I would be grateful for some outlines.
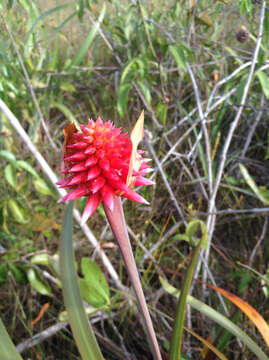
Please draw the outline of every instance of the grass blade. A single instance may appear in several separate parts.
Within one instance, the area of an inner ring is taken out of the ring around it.
[[[206,231],[204,227],[200,222],[194,221],[187,225],[186,234],[192,235],[196,232],[198,223],[201,227],[202,232],[203,230],[203,235],[195,249],[191,262],[189,265],[184,281],[183,287],[181,292],[177,306],[172,338],[170,343],[169,354],[169,360],[179,360],[181,357],[181,349],[183,333],[184,325],[185,312],[187,303],[187,298],[193,275],[201,247],[206,238]]]
[[[73,335],[83,360],[104,360],[92,329],[86,314],[82,301],[78,284],[78,279],[74,263],[74,254],[72,240],[72,220],[73,202],[68,204],[64,219],[63,228],[60,246],[60,262],[61,276],[63,291],[64,301]]]
[[[39,16],[33,24],[26,37],[25,43],[26,45],[28,41],[37,24],[44,18],[54,13],[55,12],[62,10],[71,6],[75,6],[76,5],[76,1],[73,1],[68,3],[60,5],[46,11]]]
[[[77,130],[80,131],[80,127],[78,122],[73,114],[69,109],[68,107],[61,103],[52,101],[50,105],[51,108],[56,108],[61,111],[70,122],[75,124]]]
[[[98,20],[88,35],[88,36],[83,44],[79,50],[77,54],[68,67],[69,68],[73,66],[79,66],[81,62],[85,56],[95,37],[103,20],[106,10],[106,4],[104,3],[99,17]]]
[[[219,359],[224,360],[228,360],[219,350],[208,341],[190,329],[184,327],[184,331],[185,330],[191,334],[193,336],[203,343],[209,349],[219,357]]]
[[[51,43],[68,22],[70,22],[76,15],[75,11],[74,13],[73,13],[64,20],[60,25],[55,28],[54,33],[50,36],[47,47],[50,43]],[[53,69],[55,68],[53,67],[52,67]]]
[[[263,196],[262,192],[261,192],[253,179],[250,175],[248,171],[243,164],[239,164],[239,167],[242,174],[245,180],[249,186],[255,194],[260,201],[266,204],[269,204],[269,200]]]
[[[0,350],[1,358],[7,360],[23,360],[10,338],[1,319],[0,320]]]

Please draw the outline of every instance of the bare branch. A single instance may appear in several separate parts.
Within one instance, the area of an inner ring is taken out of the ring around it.
[[[247,98],[254,72],[257,62],[259,52],[261,45],[262,39],[265,8],[266,1],[264,0],[262,4],[259,21],[259,28],[257,40],[251,63],[249,72],[244,89],[239,108],[234,120],[232,122],[222,150],[221,158],[219,166],[216,174],[216,178],[213,189],[212,195],[209,200],[208,212],[210,213],[214,211],[215,207],[216,196],[219,188],[223,173],[227,157],[228,152],[233,136],[238,125],[241,117],[244,106],[246,102]],[[207,264],[210,252],[210,247],[214,230],[215,220],[215,215],[209,215],[207,222],[208,234],[209,236],[207,248],[205,251],[205,260]],[[203,276],[203,281],[206,282],[208,272],[204,271]],[[197,271],[199,271],[201,260],[197,264]],[[200,254],[203,256],[203,253]]]
[[[179,215],[186,227],[187,223],[181,209],[169,184],[167,180],[159,160],[152,146],[148,140],[146,135],[145,137],[145,143],[155,162],[161,175],[166,188],[167,189],[171,199],[172,200]],[[145,131],[145,135],[147,134]]]
[[[252,252],[249,261],[249,267],[252,267],[252,265],[258,249],[263,241],[264,240],[268,225],[268,216],[266,216],[265,219],[264,224],[261,235],[260,235],[259,239]]]

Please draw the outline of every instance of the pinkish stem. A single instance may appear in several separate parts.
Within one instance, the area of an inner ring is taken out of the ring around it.
[[[112,212],[103,202],[104,209],[112,230],[120,248],[128,273],[133,286],[140,310],[142,314],[144,322],[149,338],[153,354],[155,360],[162,360],[161,354],[159,348],[155,333],[146,302],[141,285],[139,276],[133,254],[127,230],[124,214],[120,197],[115,197],[114,202],[114,208]]]

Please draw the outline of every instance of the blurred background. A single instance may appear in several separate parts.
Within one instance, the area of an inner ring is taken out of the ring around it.
[[[124,207],[136,260],[160,345],[165,355],[170,340],[176,302],[159,277],[179,289],[192,252],[191,244],[182,240],[186,223],[194,219],[208,220],[209,196],[208,166],[210,162],[214,181],[231,124],[242,106],[242,113],[229,147],[216,199],[216,217],[212,232],[212,247],[207,261],[216,285],[236,294],[251,304],[268,321],[269,272],[268,217],[269,192],[268,67],[269,8],[265,9],[261,42],[255,71],[246,102],[242,105],[241,101],[259,36],[261,1],[243,0],[96,1],[86,0],[65,1],[59,0],[2,0],[0,4],[0,98],[12,112],[53,171],[59,178],[62,159],[63,128],[68,121],[86,123],[88,118],[110,120],[125,130],[130,131],[144,108],[146,141],[139,145],[153,160],[151,178],[156,185],[139,190],[150,203],[149,207],[126,201]],[[9,118],[0,108],[0,277],[1,317],[11,337],[26,359],[80,359],[67,322],[60,287],[57,254],[65,205],[57,203],[59,195],[18,131],[14,130]],[[105,277],[106,297],[93,300],[85,295],[84,300],[96,310],[92,318],[98,341],[107,359],[152,359],[136,310],[129,305],[91,244],[76,223],[73,230],[79,274],[83,278],[80,267],[82,258],[91,258]],[[252,355],[245,346],[197,310],[188,312],[188,326],[212,343],[230,359],[253,359]],[[89,227],[107,255],[124,285],[130,285],[116,244],[100,207],[88,222]],[[226,301],[223,305],[215,292],[194,280],[193,295],[227,316],[250,335],[265,350],[265,346],[258,332],[239,311]],[[215,359],[206,346],[190,335],[186,335],[183,350],[187,359]],[[78,200],[75,205],[81,210],[86,200]],[[38,340],[35,345],[29,341],[33,336]],[[240,171],[239,162],[248,172]],[[207,152],[208,145],[211,150],[210,159]]]

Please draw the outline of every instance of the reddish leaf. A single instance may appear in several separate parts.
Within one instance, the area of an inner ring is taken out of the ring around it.
[[[207,285],[216,291],[220,293],[230,301],[236,305],[241,311],[245,313],[248,317],[255,325],[260,332],[264,339],[267,345],[269,346],[269,327],[265,320],[264,319],[253,307],[243,300],[237,296],[221,288],[213,286],[214,285],[208,284]]]
[[[213,345],[210,341],[210,340],[205,339],[190,329],[189,329],[186,327],[183,328],[193,336],[195,337],[204,344],[206,348],[211,350],[213,352],[220,358],[218,359],[225,360],[229,360],[214,346]],[[206,358],[205,357],[202,353],[202,358]]]
[[[72,123],[68,122],[66,126],[65,126],[63,131],[64,133],[64,142],[63,149],[64,155],[65,157],[68,150],[66,149],[67,145],[69,145],[71,144],[70,140],[73,133],[78,131],[74,123]]]

